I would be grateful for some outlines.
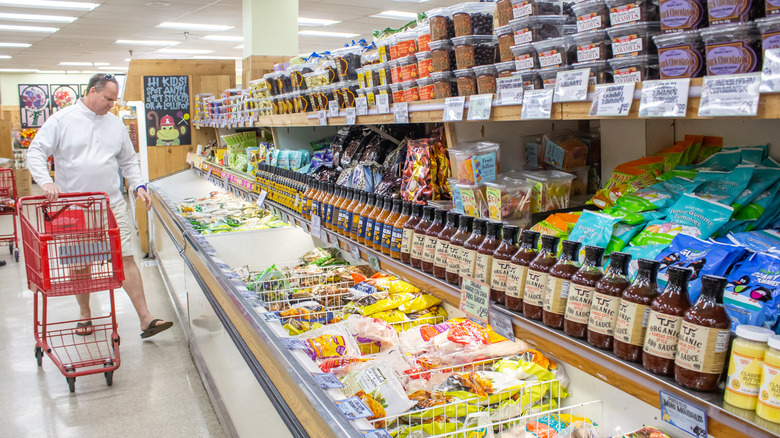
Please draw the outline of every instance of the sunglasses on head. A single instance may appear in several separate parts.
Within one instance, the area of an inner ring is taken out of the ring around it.
[[[112,80],[114,76],[111,74],[105,74],[104,77],[105,80]]]

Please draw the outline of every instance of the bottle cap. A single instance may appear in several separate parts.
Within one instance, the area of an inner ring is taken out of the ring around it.
[[[760,327],[741,324],[736,329],[736,333],[737,337],[746,339],[752,341],[766,343],[774,333],[773,331],[764,327]]]
[[[768,342],[769,347],[775,349],[780,350],[780,335],[773,335],[769,337]]]

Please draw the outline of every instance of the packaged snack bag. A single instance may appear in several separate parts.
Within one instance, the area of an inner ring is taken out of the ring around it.
[[[667,172],[673,169],[680,164],[682,159],[692,144],[689,142],[679,142],[671,147],[659,151],[656,155],[663,157],[664,161],[664,168],[663,172]]]
[[[691,162],[680,164],[695,164],[700,163],[716,153],[721,151],[723,143],[723,137],[717,137],[705,136],[703,140],[700,148],[698,154],[693,157]]]
[[[684,140],[690,143],[690,146],[686,152],[686,153],[681,161],[680,165],[690,165],[698,156],[703,146],[705,136],[689,135],[684,136]]]
[[[736,212],[734,219],[751,221],[755,221],[761,217],[770,207],[773,203],[780,189],[780,180],[778,180],[767,189],[759,193],[759,195],[754,198],[753,201]]]
[[[609,209],[603,210],[602,213],[621,219],[621,223],[629,225],[637,225],[660,219],[666,216],[665,214],[656,210],[637,213],[619,206],[616,206]]]
[[[694,167],[701,169],[706,169],[718,171],[730,171],[737,167],[742,162],[742,154],[737,150],[730,150],[726,151],[722,151],[714,154]]]
[[[754,252],[765,252],[774,249],[780,248],[780,233],[774,230],[762,230],[760,231],[754,231],[732,234],[717,239],[718,242],[732,244],[742,246]]]
[[[700,184],[693,181],[682,178],[676,177],[666,181],[664,181],[634,193],[626,195],[617,200],[617,204],[626,209],[633,212],[642,212],[667,208],[673,205],[683,193],[690,193]]]
[[[694,181],[700,183],[693,193],[699,197],[724,204],[729,205],[737,198],[748,185],[755,169],[753,165],[739,165],[733,171],[725,172],[706,170],[700,171],[697,175]]]
[[[750,180],[747,186],[731,204],[737,215],[741,208],[747,205],[751,202],[760,194],[776,182],[780,180],[780,168],[776,168],[757,166],[754,170]]]
[[[733,211],[732,207],[712,201],[700,198],[694,195],[688,194],[683,194],[681,198],[671,207],[667,210],[667,216],[665,220],[684,225],[683,234],[687,234],[695,237],[699,237],[704,239],[708,238],[729,220]]]
[[[621,252],[628,254],[632,256],[629,265],[629,277],[633,279],[635,278],[638,271],[638,260],[643,259],[654,260],[658,255],[669,247],[668,243],[658,245],[636,246],[625,246]]]
[[[605,253],[609,254],[614,251],[622,251],[625,246],[630,242],[632,238],[642,230],[643,226],[641,225],[630,225],[620,222],[622,223],[617,224],[607,245]]]
[[[755,253],[728,276],[728,283],[724,296],[724,306],[732,322],[732,332],[741,324],[764,326],[776,330],[778,315],[780,311],[780,292],[778,288],[780,284],[780,258],[766,253]]]
[[[617,218],[601,213],[585,210],[580,217],[569,236],[567,240],[582,242],[583,246],[588,245],[593,246],[606,247],[612,236],[615,227],[621,219]],[[585,255],[583,250],[580,259]]]
[[[690,169],[684,170],[679,168],[674,169],[659,176],[657,180],[662,182],[676,177],[680,177],[686,179],[692,180],[695,178],[699,171],[698,169]]]

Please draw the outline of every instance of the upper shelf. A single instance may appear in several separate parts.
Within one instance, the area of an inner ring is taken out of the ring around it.
[[[638,119],[639,99],[639,92],[642,88],[642,81],[636,84],[634,101],[627,117],[591,117],[589,114],[594,86],[590,87],[588,101],[552,104],[550,120]],[[255,122],[229,123],[225,126],[194,122],[195,128],[206,127],[238,128],[249,127],[299,127],[320,125],[316,112],[281,115],[259,116]],[[444,99],[421,102],[409,103],[409,123],[437,123],[443,121]],[[750,119],[780,119],[780,94],[761,94],[757,116]],[[521,121],[521,105],[498,105],[494,99],[490,121]],[[686,119],[706,119],[698,116],[702,78],[693,78],[690,83],[690,88]],[[375,108],[371,108],[368,115],[357,116],[356,124],[366,125],[394,123],[394,116],[392,112],[388,114],[377,114]],[[341,110],[338,117],[327,118],[329,126],[340,126],[346,124],[345,110]]]

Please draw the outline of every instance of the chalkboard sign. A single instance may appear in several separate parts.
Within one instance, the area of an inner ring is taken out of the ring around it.
[[[190,118],[190,100],[188,76],[144,76],[143,80],[147,130],[146,129],[147,145],[191,145]]]

